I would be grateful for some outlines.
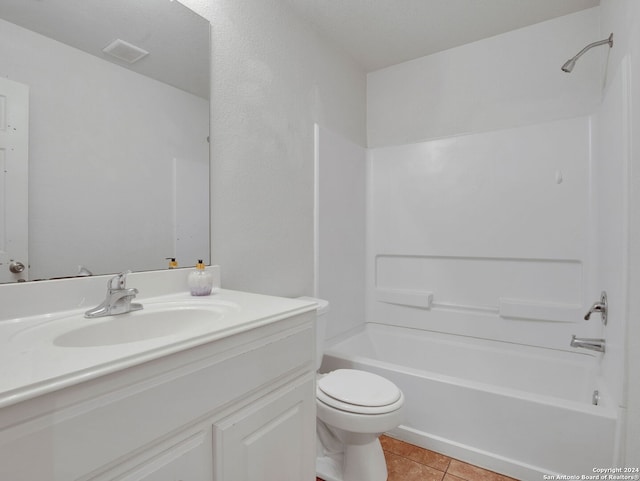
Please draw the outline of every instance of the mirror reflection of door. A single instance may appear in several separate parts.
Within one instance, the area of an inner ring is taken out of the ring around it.
[[[28,142],[29,86],[0,77],[0,276],[0,283],[12,282],[28,279]]]

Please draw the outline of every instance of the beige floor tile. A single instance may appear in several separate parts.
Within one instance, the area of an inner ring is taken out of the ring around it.
[[[425,465],[402,456],[386,451],[385,457],[389,474],[389,481],[393,481],[394,479],[406,481],[442,481],[444,476],[444,472]]]
[[[391,452],[441,471],[446,471],[449,465],[451,458],[435,452],[415,446],[405,442],[391,438],[387,436],[383,436],[380,438],[383,450]]]
[[[466,463],[432,451],[424,449],[384,435],[380,437],[388,470],[388,481],[518,481],[512,478]],[[322,481],[319,477],[315,481]]]
[[[451,474],[446,473],[443,479],[443,481],[465,481],[460,478]]]
[[[481,468],[472,465],[455,459],[452,459],[448,469],[447,474],[461,478],[467,481],[510,481],[512,478]]]

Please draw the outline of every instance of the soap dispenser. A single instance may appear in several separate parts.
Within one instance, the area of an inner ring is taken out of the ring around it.
[[[178,267],[178,262],[177,264],[176,258],[170,257],[172,258],[166,257],[168,258],[164,258],[169,261],[168,265],[168,269],[174,269]]]
[[[211,294],[213,283],[213,275],[209,272],[205,270],[205,266],[202,260],[198,260],[195,270],[188,274],[188,284],[192,296],[206,296]]]

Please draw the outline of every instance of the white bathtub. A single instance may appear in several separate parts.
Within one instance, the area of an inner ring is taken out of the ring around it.
[[[369,323],[364,331],[332,345],[326,350],[321,371],[325,372],[344,367],[367,370],[388,378],[401,388],[406,398],[405,423],[389,434],[401,439],[522,480],[539,481],[546,475],[593,475],[593,468],[613,466],[617,410],[603,386],[597,384],[597,356],[586,353],[566,352]],[[599,405],[592,405],[593,392],[598,388],[600,395]]]

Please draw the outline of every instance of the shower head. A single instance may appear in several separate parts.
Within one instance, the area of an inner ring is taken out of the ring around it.
[[[583,48],[580,52],[563,64],[561,70],[567,73],[571,72],[575,66],[577,60],[586,52],[592,48],[598,46],[608,44],[610,48],[613,46],[613,33],[611,33],[608,39],[603,40],[592,43]]]
[[[570,59],[561,67],[562,71],[569,73],[572,71],[575,66],[577,58],[576,60],[575,56],[574,58]]]

